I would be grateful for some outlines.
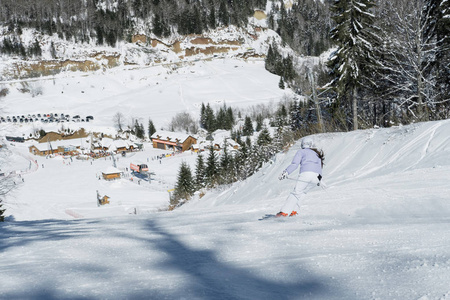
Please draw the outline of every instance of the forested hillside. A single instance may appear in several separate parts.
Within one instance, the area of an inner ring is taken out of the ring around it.
[[[94,41],[99,45],[105,44],[113,46],[119,41],[124,40],[130,42],[132,34],[145,34],[157,37],[167,37],[174,35],[200,34],[205,31],[221,26],[235,25],[246,26],[249,16],[253,15],[255,9],[259,8],[264,9],[266,5],[266,0],[250,0],[229,2],[225,0],[191,1],[169,1],[159,0],[145,1],[141,0],[111,1],[56,0],[31,2],[24,0],[15,1],[6,0],[1,2],[3,7],[0,13],[2,23],[7,24],[10,31],[15,30],[18,34],[23,27],[35,28],[44,34],[51,35],[55,32],[60,38],[69,39],[74,39],[80,43]]]
[[[111,0],[95,0],[91,1],[75,0],[50,0],[44,1],[4,0],[0,13],[0,22],[8,26],[9,32],[16,32],[19,36],[22,28],[35,28],[44,34],[51,35],[55,33],[62,39],[74,39],[79,43],[94,41],[99,45],[106,44],[112,46],[122,40],[130,42],[133,34],[143,34],[163,38],[167,38],[174,35],[200,34],[208,30],[223,26],[234,25],[243,27],[247,25],[249,17],[257,10],[265,11],[267,6],[267,0],[242,0],[174,1],[154,0],[150,1],[136,0],[119,1]],[[331,25],[327,6],[318,1],[312,0],[297,1],[288,9],[277,1],[271,2],[271,11],[269,15],[269,27],[274,29],[294,48],[298,49],[300,54],[318,55],[329,46],[328,35]]]

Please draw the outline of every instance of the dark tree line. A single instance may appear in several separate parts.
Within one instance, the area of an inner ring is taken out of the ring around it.
[[[200,127],[210,132],[214,132],[218,129],[231,130],[235,122],[235,118],[234,113],[231,107],[229,107],[225,104],[215,113],[208,102],[206,106],[203,102],[202,105],[200,115]]]
[[[331,47],[331,43],[329,33],[332,27],[332,23],[327,3],[332,1],[323,2],[314,0],[299,0],[294,2],[291,8],[286,8],[282,1],[273,1],[272,4],[271,12],[268,16],[268,24],[270,28],[275,30],[281,37],[284,43],[288,44],[292,48],[302,55],[313,56],[317,56]]]
[[[284,82],[292,83],[298,75],[295,69],[293,62],[293,58],[289,55],[285,57],[278,51],[278,47],[276,43],[272,42],[269,46],[265,61],[265,67],[268,71],[281,77],[280,82],[280,88],[284,89]]]
[[[85,0],[45,0],[39,1],[17,0],[2,0],[0,12],[0,23],[7,26],[9,33],[20,35],[23,28],[33,28],[44,34],[52,35],[57,34],[60,38],[82,43],[93,41],[100,45],[106,44],[114,47],[118,41],[131,41],[131,35],[135,33],[137,24],[144,24],[145,35],[160,37],[166,37],[173,33],[184,34],[198,34],[209,29],[231,25],[245,26],[256,8],[265,8],[267,0],[209,0],[205,1],[137,0],[129,0],[119,1],[114,6],[115,1]]]

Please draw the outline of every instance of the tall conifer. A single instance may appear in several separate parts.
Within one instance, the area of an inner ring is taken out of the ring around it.
[[[338,48],[331,56],[329,65],[333,78],[331,84],[337,91],[341,100],[348,98],[352,106],[353,124],[353,129],[358,130],[358,101],[360,100],[358,94],[358,89],[362,87],[367,87],[371,83],[370,79],[374,72],[376,63],[376,59],[372,55],[377,38],[375,34],[374,19],[375,18],[370,9],[374,6],[373,0],[337,0],[329,7],[333,13],[333,19],[336,23],[336,27],[331,32],[331,37],[333,41]]]

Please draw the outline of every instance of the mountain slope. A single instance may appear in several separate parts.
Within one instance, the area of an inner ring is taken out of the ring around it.
[[[324,174],[328,189],[314,189],[306,199],[299,217],[258,221],[264,213],[274,213],[282,205],[294,182],[289,180],[279,182],[276,177],[290,162],[299,144],[294,145],[287,153],[277,155],[274,161],[248,180],[191,202],[174,211],[116,218],[84,219],[70,221],[54,220],[11,222],[1,224],[0,265],[2,280],[1,298],[65,299],[84,298],[188,299],[450,299],[450,249],[448,185],[450,141],[448,135],[450,124],[448,120],[394,128],[316,135],[316,143],[327,153]]]

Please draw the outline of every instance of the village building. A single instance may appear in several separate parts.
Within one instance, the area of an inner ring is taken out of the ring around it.
[[[121,175],[122,171],[116,168],[111,166],[103,172],[102,171],[102,175],[103,179],[108,180],[112,180],[121,178]]]
[[[166,131],[156,131],[151,137],[154,148],[166,150],[181,151],[185,151],[191,148],[191,146],[197,143],[197,138],[194,137],[188,134],[179,133]]]
[[[35,155],[44,156],[55,154],[64,155],[76,155],[80,154],[81,150],[84,149],[81,145],[75,145],[73,140],[63,140],[59,141],[55,141],[50,143],[38,143],[33,145],[29,147],[29,152]]]
[[[97,142],[93,144],[93,150],[100,150],[118,153],[126,152],[130,152],[133,151],[139,147],[134,143],[130,141],[126,140],[115,140],[108,138],[103,138]]]
[[[227,139],[214,139],[213,141],[209,142],[208,148],[212,145],[213,149],[219,151],[225,148],[229,151],[239,150],[240,146],[237,142],[230,138],[225,138]]]

